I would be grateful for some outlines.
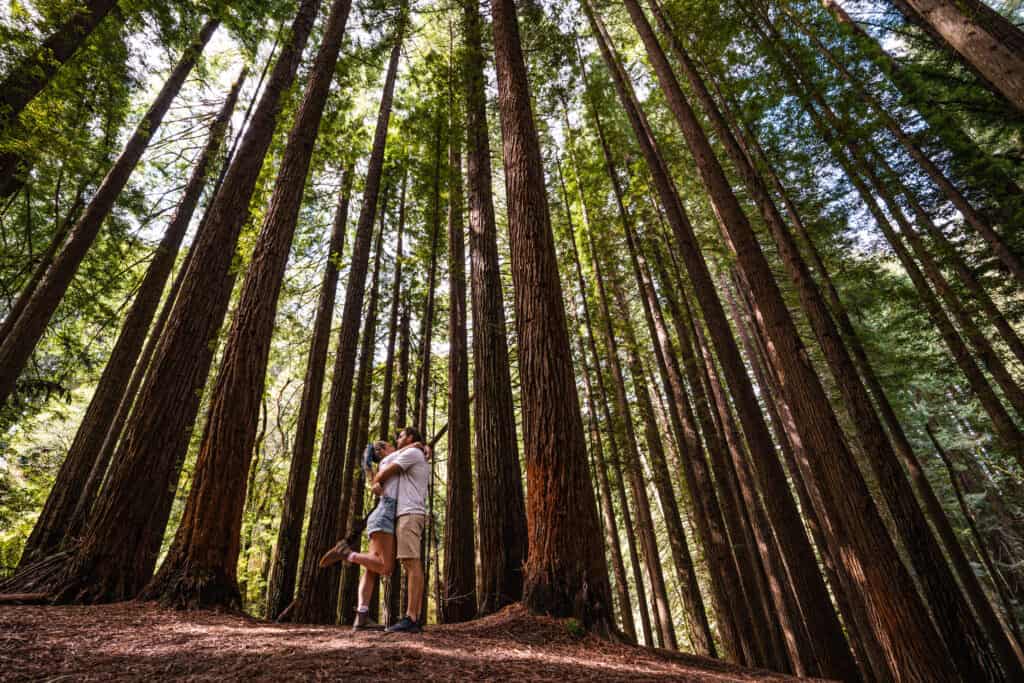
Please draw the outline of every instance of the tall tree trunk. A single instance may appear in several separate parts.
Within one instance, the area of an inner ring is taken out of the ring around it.
[[[828,364],[864,452],[876,477],[898,533],[921,582],[924,597],[935,613],[935,621],[964,675],[976,676],[995,668],[984,632],[973,614],[917,501],[852,359],[792,235],[772,199],[767,188],[740,146],[689,58],[678,41],[672,40],[674,51],[717,134],[757,205],[770,231],[783,263],[797,290],[801,303]],[[655,59],[662,85],[681,93],[664,56],[647,26],[648,48],[661,59]],[[982,592],[979,608],[988,610],[992,618],[988,634],[994,645],[1006,638]],[[1024,675],[1007,642],[1000,660],[1009,673]],[[671,37],[672,33],[662,13],[657,12],[662,30]],[[970,648],[959,648],[955,643],[970,642]],[[958,655],[966,651],[972,653],[963,658]]]
[[[26,545],[20,562],[21,566],[50,554],[60,547],[84,487],[101,451],[105,437],[130,379],[182,242],[206,183],[208,173],[218,154],[245,75],[244,69],[232,88],[211,128],[207,141],[197,160],[177,208],[154,254],[123,323],[117,340],[67,455],[55,479],[53,487]]]
[[[157,575],[143,593],[143,597],[182,607],[235,607],[239,600],[236,573],[246,482],[257,425],[258,408],[263,392],[276,311],[316,137],[345,32],[351,0],[334,0],[324,27],[324,36],[313,64],[302,101],[285,148],[272,195],[242,287],[213,392],[189,494],[176,537]]]
[[[380,414],[380,425],[377,438],[388,441],[392,424],[391,408],[393,397],[395,367],[395,347],[398,336],[399,308],[401,299],[403,263],[403,239],[406,215],[406,189],[408,174],[407,170],[403,170],[399,201],[399,213],[397,231],[397,243],[394,261],[394,273],[391,294],[391,304],[389,316],[384,379],[382,386]],[[395,428],[402,428],[396,424]]]
[[[684,441],[692,454],[683,463],[688,489],[701,491],[709,510],[706,518],[713,523],[706,531],[698,530],[707,540],[704,545],[711,565],[718,568],[710,577],[719,607],[717,620],[728,650],[738,662],[745,651],[747,661],[752,662],[771,627],[772,606],[766,581],[758,581],[764,573],[754,550],[757,546],[735,487],[729,488],[731,470],[726,459],[725,448],[711,413],[691,335],[688,331],[672,281],[667,275],[659,250],[654,248],[652,254],[678,339],[684,367],[704,439],[704,449],[698,440],[695,421],[685,393],[675,398],[684,409]],[[718,482],[719,495],[715,495],[714,483],[703,455],[705,449]],[[711,563],[715,552],[721,557],[717,562]],[[720,502],[717,515],[712,505]],[[666,350],[671,348],[670,340],[666,337]],[[666,358],[671,364],[672,356],[666,352]],[[732,586],[743,587],[738,593]]]
[[[582,343],[582,335],[577,335],[576,339],[580,346],[579,353],[583,367],[583,378],[590,419],[590,429],[594,451],[593,457],[598,483],[600,510],[604,524],[605,534],[605,542],[611,552],[613,573],[615,578],[615,589],[623,631],[631,641],[637,642],[636,628],[632,611],[633,605],[630,599],[628,580],[624,563],[612,496],[607,462],[600,430],[597,409],[585,350]],[[592,331],[588,311],[586,311],[586,328],[588,340],[592,342]],[[596,354],[592,360],[596,364],[600,364]]]
[[[626,379],[619,358],[619,346],[614,329],[614,325],[601,262],[597,257],[592,238],[588,235],[589,251],[597,285],[598,299],[615,396],[628,456],[626,467],[637,513],[638,532],[655,608],[655,620],[659,629],[657,635],[662,647],[677,649],[674,628],[654,525],[650,502],[640,460],[640,445],[635,430],[631,405],[627,395]],[[647,434],[654,437],[654,447],[658,446],[656,435]],[[612,276],[612,288],[617,287]],[[634,377],[634,385],[638,387],[638,380]]]
[[[370,405],[372,396],[371,380],[376,348],[376,334],[382,254],[388,194],[386,186],[381,199],[380,226],[377,237],[370,291],[363,331],[347,449],[347,460],[354,463],[359,462],[369,434]],[[342,590],[338,603],[339,622],[343,624],[352,624],[355,617],[359,578],[359,564],[345,564]],[[352,500],[350,508],[343,501],[342,510],[349,510],[349,514],[338,521],[338,529],[345,529],[346,536],[351,535],[363,516],[366,473],[359,467],[352,483]],[[361,544],[361,537],[357,544]]]
[[[439,116],[436,124],[435,137],[435,163],[432,187],[432,210],[430,246],[430,256],[427,281],[427,293],[420,328],[420,360],[417,372],[414,394],[414,425],[422,433],[426,433],[429,403],[428,397],[431,380],[432,348],[433,331],[435,312],[436,286],[441,219],[441,190],[443,126]]]
[[[1001,94],[1016,109],[1024,114],[1024,34],[1010,22],[979,2],[958,3],[951,0],[903,0],[892,3],[906,15],[910,9],[912,14],[908,19],[922,22],[928,34],[948,46],[981,75],[984,83],[997,94]]]
[[[63,601],[95,602],[133,598],[151,577],[173,500],[176,485],[215,349],[215,341],[229,303],[234,277],[230,269],[241,227],[249,216],[248,206],[266,153],[274,133],[284,91],[290,87],[318,9],[319,0],[304,0],[296,15],[289,43],[283,48],[235,158],[211,206],[207,223],[192,248],[191,262],[162,337],[113,460],[114,464],[81,546],[67,565],[58,598]]]
[[[387,441],[390,437],[392,396],[394,385],[395,363],[395,346],[399,331],[399,309],[402,289],[403,239],[406,214],[406,186],[408,174],[407,170],[403,170],[402,182],[400,191],[396,254],[394,264],[394,278],[392,286],[386,361],[380,410],[380,423],[379,438]],[[392,572],[385,584],[384,594],[385,612],[385,626],[391,626],[399,620],[401,588],[401,563],[395,562]],[[408,360],[408,330],[404,329],[402,333],[406,342],[404,349],[406,364]],[[404,399],[400,394],[395,403],[401,405],[404,419]],[[403,379],[399,377],[399,387]],[[395,427],[399,429],[397,421]],[[404,327],[408,327],[407,321]]]
[[[525,459],[527,464],[527,515],[530,552],[525,566],[523,601],[531,611],[578,618],[587,626],[603,630],[613,626],[612,602],[593,489],[589,480],[583,430],[543,173],[543,162],[531,107],[528,81],[514,0],[497,0],[492,3],[492,23],[506,180],[522,396]]]
[[[604,461],[590,379],[584,361],[584,381],[591,413],[596,446],[598,451],[595,455],[597,466],[602,504],[602,512],[605,518],[606,540],[612,550],[613,563],[624,631],[633,639],[637,638],[625,568],[622,558],[606,462]],[[586,337],[596,376],[612,460],[617,465],[619,461],[619,447],[608,403],[607,393],[594,334],[594,329],[587,292],[575,236],[571,234],[571,247],[577,282],[583,308]],[[627,534],[631,559],[635,573],[639,606],[641,610],[643,630],[646,644],[652,643],[652,638],[643,583],[639,573],[637,553],[635,547],[635,534]],[[618,492],[624,523],[627,529],[632,529],[629,511],[621,481],[619,481]],[[587,208],[583,205],[584,214]],[[566,197],[567,208],[569,203]]]
[[[453,125],[449,143],[449,199],[448,232],[449,314],[448,421],[447,500],[445,512],[444,563],[443,598],[438,610],[441,623],[456,623],[472,619],[477,614],[473,504],[473,478],[471,457],[468,350],[466,311],[466,285],[462,179],[461,126]],[[453,114],[460,110],[453,106]]]
[[[354,167],[350,162],[343,172],[314,323],[296,429],[288,481],[282,505],[281,519],[268,589],[266,616],[274,620],[292,601],[297,575],[301,538],[323,391],[327,356],[338,282],[338,265],[343,257],[348,225],[348,215]]]
[[[14,125],[21,112],[48,84],[62,65],[70,59],[117,4],[117,0],[88,0],[81,6],[75,5],[72,12],[40,45],[35,51],[21,59],[0,82],[0,134],[7,133]],[[4,177],[6,169],[0,169],[0,177]]]
[[[294,621],[314,623],[332,623],[334,616],[338,585],[338,568],[319,571],[318,560],[337,540],[343,528],[337,520],[342,487],[347,481],[344,470],[351,472],[352,463],[346,461],[345,440],[352,394],[359,326],[362,311],[372,231],[383,166],[385,147],[400,53],[404,35],[407,10],[403,4],[396,31],[383,91],[355,237],[329,400],[300,578],[300,589],[293,617]]]
[[[479,613],[486,616],[522,598],[523,566],[527,556],[528,539],[522,478],[518,454],[506,326],[491,181],[492,175],[487,121],[482,26],[478,0],[465,0],[463,6],[463,74],[465,94],[466,156],[473,356],[474,434],[477,473],[476,486],[477,521],[480,540]]]
[[[219,23],[219,18],[211,18],[203,26],[197,36],[185,50],[165,83],[125,145],[121,154],[107,173],[97,191],[73,227],[43,279],[32,292],[20,315],[0,346],[0,405],[4,404],[14,391],[17,380],[40,340],[54,312],[64,296],[88,251],[173,101]]]
[[[768,512],[792,577],[794,592],[811,632],[818,636],[815,642],[817,666],[822,673],[841,678],[856,678],[856,667],[831,604],[782,470],[771,444],[771,438],[746,374],[705,261],[697,246],[693,228],[657,149],[655,140],[625,76],[612,52],[602,26],[588,4],[584,3],[602,53],[650,170],[710,331],[730,389],[736,401]]]

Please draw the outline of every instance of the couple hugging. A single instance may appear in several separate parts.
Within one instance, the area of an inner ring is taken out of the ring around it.
[[[428,457],[431,448],[423,446],[421,434],[415,428],[406,427],[399,433],[394,446],[386,441],[379,441],[369,446],[363,459],[363,466],[372,485],[372,492],[379,497],[378,504],[366,520],[366,532],[369,539],[369,547],[366,553],[356,552],[344,539],[324,554],[319,563],[320,567],[327,567],[340,561],[361,565],[365,570],[359,582],[358,609],[354,624],[354,630],[380,629],[380,625],[370,619],[368,609],[376,578],[380,576],[390,576],[396,557],[400,561],[407,584],[407,605],[405,618],[388,628],[388,632],[418,633],[422,630],[420,619],[424,581],[424,575],[421,557],[421,542],[426,520],[426,502],[430,473]],[[376,473],[372,473],[372,462],[379,462]]]

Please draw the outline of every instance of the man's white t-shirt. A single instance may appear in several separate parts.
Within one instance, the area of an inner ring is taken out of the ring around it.
[[[389,488],[385,486],[385,495],[391,495],[397,498],[397,516],[412,514],[426,514],[426,500],[428,492],[430,473],[430,466],[420,448],[410,447],[393,453],[381,461],[381,465],[396,463],[402,470],[402,475],[391,477],[385,484],[395,483],[397,494],[388,494]]]

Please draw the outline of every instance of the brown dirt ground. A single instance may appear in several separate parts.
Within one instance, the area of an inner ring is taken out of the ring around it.
[[[125,603],[101,606],[0,606],[0,680],[104,680],[154,679],[219,680],[377,680],[397,677],[405,681],[489,680],[536,681],[618,680],[625,681],[791,681],[795,679],[766,672],[749,670],[693,656],[650,650],[608,642],[591,636],[576,637],[558,620],[531,616],[516,605],[488,618],[461,625],[429,627],[422,635],[353,634],[349,628],[274,624],[233,614],[168,611],[151,604]]]

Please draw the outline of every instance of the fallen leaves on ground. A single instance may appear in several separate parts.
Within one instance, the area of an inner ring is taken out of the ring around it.
[[[68,680],[183,679],[199,681],[226,680],[381,680],[398,677],[404,681],[496,680],[515,681],[710,681],[714,682],[791,681],[790,677],[739,668],[717,661],[620,644],[590,636],[577,637],[563,621],[530,615],[521,606],[511,606],[492,616],[466,624],[428,627],[422,635],[406,635],[375,632],[353,633],[349,627],[268,623],[232,613],[172,611],[151,604],[133,602],[99,606],[0,606],[0,680]]]

